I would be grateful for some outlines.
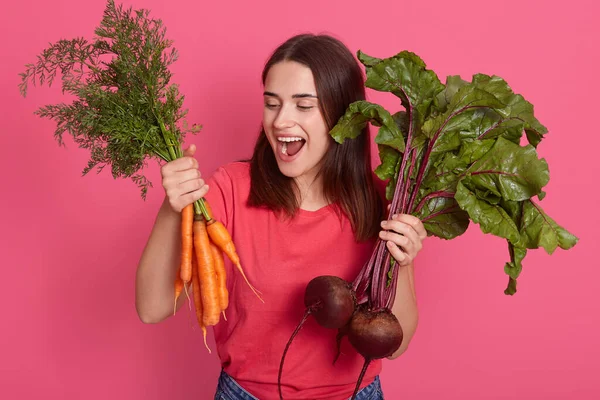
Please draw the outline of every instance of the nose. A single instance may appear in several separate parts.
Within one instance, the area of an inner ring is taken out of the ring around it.
[[[281,106],[277,115],[273,122],[273,126],[277,129],[286,129],[294,126],[295,122],[293,118],[293,114],[289,108],[284,105]]]

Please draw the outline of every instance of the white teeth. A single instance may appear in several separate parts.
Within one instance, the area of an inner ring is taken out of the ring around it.
[[[282,146],[282,151],[281,149],[282,154],[287,155],[287,144],[285,141]]]
[[[300,141],[303,139],[299,137],[278,137],[277,140],[281,142],[287,142]]]

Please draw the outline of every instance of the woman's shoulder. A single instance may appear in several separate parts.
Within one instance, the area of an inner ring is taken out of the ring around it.
[[[227,181],[239,183],[244,183],[250,180],[250,163],[246,161],[233,161],[235,162],[230,162],[219,167],[215,170],[212,179],[220,181]]]
[[[228,171],[230,175],[238,177],[242,177],[250,174],[250,161],[236,161],[225,164],[222,168]]]
[[[243,207],[249,192],[250,182],[250,172],[249,163],[245,162],[230,162],[217,168],[207,181],[209,190],[205,197],[211,205],[215,217],[220,220],[228,227],[231,220],[234,214],[234,210]]]

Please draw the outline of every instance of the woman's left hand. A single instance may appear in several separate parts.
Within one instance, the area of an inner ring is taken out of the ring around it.
[[[404,266],[410,265],[422,248],[422,243],[428,235],[420,219],[411,215],[405,214],[394,215],[390,220],[382,221],[381,225],[384,230],[380,232],[379,237],[383,240],[387,241],[386,245],[391,255],[399,265]]]

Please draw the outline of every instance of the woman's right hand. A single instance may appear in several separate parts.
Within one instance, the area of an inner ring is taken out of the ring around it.
[[[210,188],[201,177],[201,173],[198,169],[198,162],[193,156],[196,149],[195,145],[191,144],[184,152],[183,157],[167,163],[161,167],[162,184],[171,207],[174,211],[179,212],[188,205],[205,196]]]

